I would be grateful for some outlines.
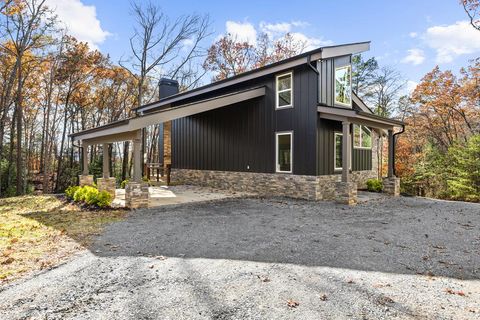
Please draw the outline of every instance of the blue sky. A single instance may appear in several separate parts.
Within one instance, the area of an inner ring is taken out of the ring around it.
[[[307,1],[211,1],[163,1],[156,1],[170,17],[174,18],[180,15],[192,13],[209,14],[213,23],[211,41],[227,30],[249,39],[253,38],[255,32],[267,31],[277,34],[287,30],[307,40],[311,47],[329,44],[338,44],[371,40],[371,50],[365,56],[375,56],[382,65],[392,66],[399,70],[412,85],[437,64],[443,69],[451,69],[457,71],[460,67],[468,65],[468,60],[480,56],[480,33],[468,25],[465,13],[457,0],[411,0],[329,1],[325,0]],[[132,33],[132,18],[130,14],[130,4],[128,0],[48,0],[52,5],[57,7],[59,16],[78,38],[88,42],[111,56],[114,61],[129,54],[129,37]]]

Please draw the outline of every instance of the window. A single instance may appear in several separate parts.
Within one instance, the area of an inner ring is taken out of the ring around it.
[[[287,132],[285,133],[276,133],[276,172],[291,173],[292,171],[292,140],[293,132]]]
[[[276,108],[278,109],[285,108],[293,106],[293,80],[292,73],[288,73],[286,74],[280,75],[276,77]]]
[[[334,150],[334,169],[337,170],[341,170],[342,168],[342,158],[343,134],[341,133],[335,133]]]
[[[335,102],[339,104],[347,106],[351,106],[351,66],[340,67],[335,69]]]
[[[367,127],[362,125],[358,125],[354,124],[353,128],[354,132],[354,148],[362,148],[369,149],[372,147],[372,143],[371,130]]]

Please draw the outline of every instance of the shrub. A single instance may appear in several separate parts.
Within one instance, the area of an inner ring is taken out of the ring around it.
[[[120,185],[121,190],[122,189],[125,189],[126,185],[129,181],[130,180],[126,179],[122,181]]]
[[[84,186],[80,187],[76,186],[67,188],[66,195],[68,191],[69,194],[73,193],[72,199],[76,202],[82,202],[88,205],[93,205],[97,206],[101,208],[109,207],[113,201],[113,197],[106,191],[100,191],[96,188],[92,186]],[[75,188],[75,193],[73,191]]]
[[[77,185],[73,186],[69,186],[65,191],[65,194],[67,198],[73,200],[75,192],[79,189],[79,186],[75,186]]]
[[[98,193],[96,197],[96,205],[101,208],[108,207],[110,206],[113,200],[113,198],[111,194],[106,191],[102,191]]]
[[[381,192],[383,189],[383,184],[381,180],[377,179],[368,179],[366,185],[367,183],[367,187],[368,191],[375,192]]]

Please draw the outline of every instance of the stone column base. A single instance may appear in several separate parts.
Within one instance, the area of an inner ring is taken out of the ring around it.
[[[82,186],[88,185],[93,187],[94,181],[93,175],[79,175],[79,185]]]
[[[336,182],[335,187],[335,201],[338,203],[350,205],[355,205],[357,202],[357,183],[353,182]]]
[[[383,178],[383,192],[387,194],[395,196],[399,196],[400,194],[400,178],[394,177],[385,177],[387,178]]]
[[[98,190],[101,191],[106,191],[113,196],[114,199],[115,197],[116,184],[116,180],[114,177],[111,177],[107,178],[98,178],[97,181]]]
[[[142,208],[148,208],[149,197],[148,184],[143,182],[127,182],[125,189],[125,203],[126,207],[133,209]]]

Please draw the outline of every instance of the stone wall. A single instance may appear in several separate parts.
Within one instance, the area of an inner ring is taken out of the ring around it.
[[[94,182],[94,178],[93,175],[79,175],[79,186],[87,186],[85,185],[93,186]]]
[[[171,182],[175,184],[185,184],[207,186],[232,191],[252,193],[263,196],[281,196],[314,200],[335,200],[335,184],[341,181],[341,175],[331,175],[315,176],[301,175],[242,172],[216,171],[209,170],[171,169]],[[361,171],[352,173],[352,182],[357,183],[361,186],[366,185],[366,180],[372,177],[376,177],[376,172],[372,171]]]
[[[115,197],[116,184],[116,180],[114,177],[111,177],[107,178],[98,178],[97,181],[98,190],[101,191],[106,191],[113,196],[114,199]]]
[[[149,195],[148,184],[143,182],[127,182],[125,189],[125,206],[132,209],[143,208],[147,208],[149,201]]]

